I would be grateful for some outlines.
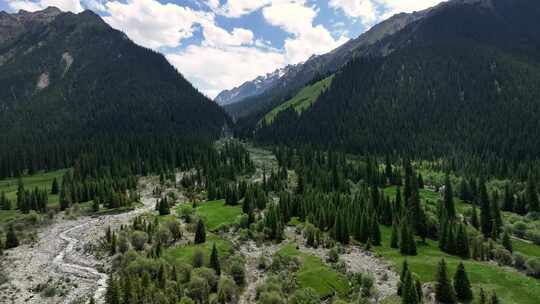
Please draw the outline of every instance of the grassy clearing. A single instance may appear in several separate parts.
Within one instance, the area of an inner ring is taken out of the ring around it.
[[[296,96],[277,107],[265,115],[264,119],[267,124],[270,124],[278,114],[292,107],[299,113],[303,112],[313,104],[321,94],[325,90],[331,85],[334,75],[332,75],[312,85],[304,87]]]
[[[242,214],[242,210],[240,205],[236,206],[231,206],[225,205],[225,200],[219,200],[215,201],[210,201],[200,204],[196,209],[196,213],[201,217],[205,219],[208,230],[212,230],[217,229],[220,225],[224,225],[233,224],[238,216]]]
[[[489,291],[494,290],[501,299],[503,303],[510,304],[531,304],[540,303],[540,281],[522,274],[511,268],[502,268],[491,264],[478,262],[467,259],[464,263],[470,279],[477,295],[479,289],[482,288]],[[427,244],[424,245],[419,243],[417,256],[407,257],[410,267],[420,278],[424,282],[434,281],[438,263],[443,256],[448,263],[450,274],[453,275],[461,259],[441,252],[438,247],[437,242],[428,240]],[[397,249],[393,249],[389,247],[391,232],[390,227],[382,227],[381,230],[383,238],[383,246],[373,248],[376,252],[393,263],[396,267],[400,268],[405,258],[401,255]]]
[[[164,251],[163,256],[166,260],[172,263],[182,263],[191,264],[193,255],[196,249],[200,249],[204,253],[205,259],[205,264],[209,263],[210,256],[213,245],[215,243],[219,252],[220,259],[224,259],[230,255],[232,246],[230,242],[226,240],[222,239],[217,236],[212,234],[208,234],[206,242],[204,244],[184,246],[181,247],[169,248]]]
[[[284,256],[293,257],[299,257],[301,260],[301,265],[297,275],[298,281],[301,288],[305,288],[310,287],[317,291],[321,297],[325,298],[334,294],[334,291],[341,295],[345,295],[348,293],[349,285],[348,279],[342,274],[331,268],[323,263],[320,258],[310,254],[303,253],[296,249],[295,244],[290,244],[283,247],[278,253]]]
[[[34,189],[35,188],[46,189],[50,191],[53,179],[57,178],[60,185],[62,177],[66,171],[66,169],[61,170],[53,171],[52,172],[40,173],[30,176],[26,176],[22,178],[26,190]],[[9,179],[0,180],[0,192],[5,191],[7,198],[14,202],[16,199],[16,195],[18,184],[18,178],[11,178]],[[58,204],[58,195],[53,195],[49,194],[49,205],[54,205]]]
[[[50,192],[51,185],[54,178],[57,178],[60,184],[63,175],[66,171],[66,169],[36,174],[30,176],[26,176],[22,178],[26,190],[32,190],[35,188],[45,189]],[[17,194],[18,181],[17,177],[8,179],[0,180],[0,192],[2,191],[6,192],[6,196],[12,203],[13,208],[17,199],[16,192]],[[0,209],[0,224],[10,222],[23,216],[19,211],[13,210],[5,211]],[[48,199],[49,207],[56,207],[59,203],[59,196],[55,195],[49,194]]]
[[[516,252],[520,252],[530,257],[540,257],[540,246],[530,243],[526,242],[522,240],[513,239],[512,241],[513,251]]]
[[[423,202],[435,207],[437,207],[438,203],[441,198],[440,193],[426,189],[420,189],[420,197]],[[454,200],[457,211],[463,214],[472,207],[454,196]],[[384,189],[384,193],[391,198],[395,197],[397,186],[391,186]],[[403,189],[401,189],[402,193],[403,195]]]

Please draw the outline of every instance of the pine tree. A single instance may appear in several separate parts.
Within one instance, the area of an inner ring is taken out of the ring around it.
[[[380,230],[379,223],[376,216],[374,216],[372,222],[371,235],[370,239],[372,240],[372,244],[375,246],[380,246],[381,244],[381,234]]]
[[[400,282],[398,282],[398,285],[397,294],[401,296],[402,294],[403,288],[405,281],[406,278],[409,272],[409,268],[407,259],[404,259],[400,276]]]
[[[473,293],[471,287],[470,281],[469,280],[463,263],[459,263],[458,267],[454,276],[454,288],[456,295],[457,300],[463,302],[467,302],[473,300]]]
[[[480,219],[481,225],[481,230],[485,237],[490,237],[492,233],[493,218],[492,220],[492,210],[484,180],[481,180],[480,185],[480,201],[481,221]]]
[[[509,212],[513,212],[514,210],[514,198],[510,190],[510,186],[508,182],[507,184],[506,182],[504,190],[503,207],[502,209],[505,211]]]
[[[210,259],[210,267],[215,270],[215,271],[218,276],[221,275],[221,270],[218,252],[215,242],[213,245],[211,254]]]
[[[479,229],[480,227],[480,225],[478,217],[477,209],[475,204],[473,204],[472,212],[471,217],[471,224],[475,229]]]
[[[492,209],[492,231],[491,235],[493,239],[497,239],[498,238],[503,225],[502,215],[501,215],[499,203],[497,197],[497,195],[494,195],[494,198],[491,205]]]
[[[418,304],[419,302],[419,296],[417,293],[416,285],[414,281],[410,272],[409,271],[406,275],[402,289],[402,299],[401,303],[404,304]]]
[[[526,191],[526,198],[529,208],[528,208],[530,212],[536,212],[540,211],[540,205],[537,192],[536,189],[536,185],[534,180],[532,174],[529,174],[527,182]]]
[[[483,288],[480,289],[479,304],[487,304],[487,297],[485,292]]]
[[[5,248],[7,249],[14,248],[18,246],[19,246],[19,241],[14,229],[13,225],[8,226],[8,230],[6,236]]]
[[[509,232],[507,231],[509,230],[505,230],[502,237],[502,241],[501,241],[504,248],[511,252],[513,252],[513,248]]]
[[[108,279],[107,290],[106,289],[105,299],[107,304],[120,304],[120,293],[117,280],[116,280],[112,274],[111,274]]]
[[[205,243],[206,239],[206,231],[204,222],[201,220],[199,220],[196,227],[196,231],[194,240],[195,244],[200,244]]]
[[[57,178],[54,178],[52,182],[51,189],[51,194],[55,195],[59,193],[59,187],[58,183]]]
[[[4,191],[3,190],[0,194],[0,209],[3,210],[11,210],[11,207],[12,209],[11,203],[9,199],[8,200]]]
[[[391,240],[390,244],[391,248],[399,248],[399,231],[396,222],[394,221],[392,225],[392,229]]]
[[[445,207],[447,217],[451,220],[455,219],[456,215],[456,211],[454,202],[452,185],[450,179],[449,175],[447,174],[445,178],[444,200],[444,209]]]
[[[169,215],[170,213],[170,207],[167,198],[164,198],[160,200],[159,205],[159,214],[160,216]]]
[[[465,225],[461,224],[460,224],[458,228],[458,232],[457,237],[455,251],[456,249],[456,254],[464,259],[468,259],[470,256],[469,240],[467,232]]]
[[[448,275],[447,265],[444,259],[442,259],[439,264],[436,277],[435,296],[437,301],[441,303],[448,304],[452,304],[456,303],[456,299],[455,292],[452,285]]]
[[[489,304],[500,304],[500,302],[498,298],[498,296],[497,296],[495,291],[493,291],[492,296],[491,296]]]

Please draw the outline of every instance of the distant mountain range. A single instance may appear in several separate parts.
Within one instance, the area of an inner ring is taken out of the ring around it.
[[[218,94],[214,100],[219,104],[223,106],[237,102],[249,97],[257,96],[265,92],[269,89],[275,86],[278,81],[285,75],[290,73],[294,73],[294,71],[297,66],[293,65],[289,65],[283,68],[278,69],[273,72],[244,83],[240,86],[229,90],[225,90]]]
[[[170,65],[163,55],[135,44],[123,33],[113,29],[94,13],[88,10],[78,14],[62,12],[54,7],[32,13],[24,11],[13,14],[0,11],[0,140],[3,144],[23,141],[34,142],[52,139],[56,141],[101,136],[115,136],[133,134],[173,134],[177,136],[212,138],[219,136],[224,125],[230,122],[228,116],[217,104],[203,96]]]

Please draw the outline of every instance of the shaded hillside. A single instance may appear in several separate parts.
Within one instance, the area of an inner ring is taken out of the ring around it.
[[[17,14],[0,13],[0,32],[5,38],[0,41],[0,161],[4,172],[17,172],[25,168],[52,168],[67,165],[87,143],[105,144],[130,139],[161,137],[192,138],[208,140],[219,136],[224,125],[231,121],[219,106],[199,93],[161,54],[134,44],[125,34],[110,27],[98,16],[89,10],[79,14],[63,13],[53,7],[44,11],[32,13],[22,11]]]
[[[534,1],[493,0],[489,1],[458,1],[430,16],[410,25],[393,36],[382,40],[368,52],[370,56],[353,60],[336,75],[331,87],[311,108],[299,115],[293,111],[286,111],[276,117],[273,123],[257,130],[255,137],[264,142],[310,143],[325,146],[338,146],[351,151],[364,151],[380,153],[409,152],[428,156],[441,155],[452,151],[480,155],[493,155],[514,159],[532,158],[540,152],[540,140],[531,135],[540,132],[540,67],[538,63],[538,51],[540,44],[540,5]],[[386,56],[381,56],[380,51],[383,47],[391,52]]]
[[[77,15],[57,12],[57,16],[46,22],[32,22],[31,16],[39,14],[22,12],[13,16],[27,15],[26,26],[12,38],[0,44],[0,54],[3,59],[0,63],[0,129],[3,138],[23,137],[38,138],[77,138],[90,136],[132,134],[157,132],[180,135],[214,137],[218,135],[227,118],[221,109],[213,102],[204,97],[171,66],[162,55],[134,44],[122,33],[111,28],[92,12],[86,11]]]

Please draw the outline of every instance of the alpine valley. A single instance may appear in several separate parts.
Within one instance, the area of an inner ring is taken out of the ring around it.
[[[381,21],[332,51],[313,56],[301,63],[284,62],[278,69],[224,91],[211,100],[186,79],[200,85],[201,75],[219,75],[209,67],[194,76],[195,62],[178,60],[178,54],[239,52],[247,57],[250,47],[282,57],[294,39],[302,39],[302,18],[317,20],[351,17],[372,5],[379,10],[395,5],[394,0],[333,0],[325,2],[290,0],[246,1],[74,1],[80,6],[96,9],[64,11],[46,4],[66,5],[64,1],[0,1],[0,28],[0,303],[93,304],[370,304],[540,304],[540,2],[536,0],[450,0],[422,10],[372,19]],[[165,46],[148,49],[134,42],[148,35]],[[271,39],[284,39],[282,52],[259,38],[266,31]],[[114,28],[112,20],[123,21],[125,33]],[[192,24],[184,31],[169,25]],[[331,14],[336,7],[344,7],[343,14]],[[171,44],[172,38],[192,45]],[[235,27],[252,25],[253,32]],[[320,33],[324,25],[310,27]],[[294,34],[283,38],[283,30]]]

